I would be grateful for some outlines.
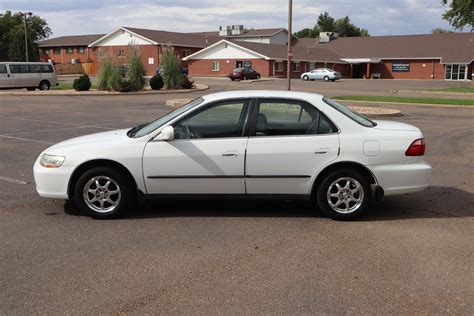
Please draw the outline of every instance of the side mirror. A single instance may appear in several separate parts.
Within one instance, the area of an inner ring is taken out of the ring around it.
[[[155,139],[155,140],[162,141],[166,141],[173,140],[174,138],[174,128],[171,126],[166,126],[161,132]]]

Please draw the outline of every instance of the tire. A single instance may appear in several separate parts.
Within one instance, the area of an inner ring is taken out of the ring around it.
[[[96,219],[105,219],[116,218],[124,214],[128,209],[132,207],[135,201],[135,193],[133,189],[132,184],[126,175],[122,172],[116,169],[108,167],[97,167],[86,171],[77,180],[74,193],[75,201],[78,208],[88,213],[92,217]]]
[[[232,80],[230,81],[235,81],[235,79],[233,78],[229,78]]]
[[[260,75],[257,75],[256,78],[257,80],[260,79]]]
[[[370,185],[366,177],[358,171],[351,169],[342,169],[330,173],[321,183],[316,194],[317,204],[324,215],[335,220],[351,220],[356,218],[369,209],[371,201],[371,194]],[[347,182],[350,185],[347,187]]]
[[[247,80],[247,76],[245,76],[244,75],[243,80]]]
[[[45,80],[43,81],[41,81],[39,87],[40,90],[45,91],[49,90],[51,85],[50,85],[49,81]]]
[[[330,80],[333,82],[334,82],[337,80],[335,79]]]
[[[309,79],[310,78],[306,75],[304,75],[303,78],[303,80],[308,81]]]
[[[330,81],[329,80],[329,77],[327,76],[326,76],[322,79],[326,82]]]

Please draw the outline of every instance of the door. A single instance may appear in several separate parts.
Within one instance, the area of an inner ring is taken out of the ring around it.
[[[9,75],[7,70],[7,66],[4,64],[0,64],[0,88],[6,88],[11,86],[10,81]]]
[[[217,102],[206,106],[193,112],[173,125],[175,132],[175,139],[170,141],[150,141],[145,148],[143,159],[144,178],[148,194],[154,194],[245,194],[245,180],[244,175],[245,151],[248,139],[244,132],[249,110],[250,101],[242,99]]]
[[[261,99],[258,104],[255,126],[251,132],[247,147],[246,174],[246,188],[248,194],[308,194],[315,177],[321,168],[337,158],[339,147],[339,140],[337,128],[311,104],[297,100],[279,99]]]
[[[29,64],[10,64],[10,77],[12,80],[12,86],[21,88],[22,87],[37,87],[39,84],[38,78],[34,75],[30,74]]]

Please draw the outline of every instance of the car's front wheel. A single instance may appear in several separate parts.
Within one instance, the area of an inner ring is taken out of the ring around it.
[[[126,175],[118,170],[108,167],[97,167],[87,171],[80,176],[76,183],[75,190],[75,198],[77,206],[84,211],[90,214],[93,218],[102,219],[115,218],[125,213],[132,204],[133,200],[133,190],[131,184]]]
[[[308,81],[309,79],[308,75],[304,75],[303,78],[305,81]]]
[[[49,81],[45,80],[41,81],[41,82],[39,86],[39,89],[45,91],[49,90],[51,85],[50,85]]]
[[[317,192],[317,202],[323,214],[333,219],[340,220],[350,220],[355,218],[366,211],[370,205],[371,196],[370,185],[366,177],[358,171],[350,169],[342,169],[331,173],[322,181]]]
[[[325,82],[328,82],[329,81],[329,77],[327,76],[326,76],[323,78]]]

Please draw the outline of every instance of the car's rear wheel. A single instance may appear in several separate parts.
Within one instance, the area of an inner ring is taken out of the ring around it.
[[[247,76],[245,76],[244,75],[243,80],[247,80]]]
[[[50,89],[50,85],[49,81],[45,80],[44,80],[40,82],[39,89],[45,91]]]
[[[256,79],[260,79],[260,75],[258,73],[256,76]]]
[[[329,81],[329,77],[327,76],[326,76],[323,78],[325,82],[328,82]]]
[[[371,197],[370,185],[366,177],[358,171],[350,169],[343,169],[330,173],[321,183],[317,192],[317,202],[324,215],[336,220],[352,220],[369,209]]]
[[[304,74],[303,78],[306,82],[307,81],[309,80],[309,76],[305,75]]]
[[[87,171],[80,176],[76,183],[75,190],[75,198],[77,206],[82,210],[90,214],[93,218],[102,219],[115,218],[125,213],[130,206],[131,208],[133,201],[133,189],[126,175],[118,170],[108,167],[97,167]]]

